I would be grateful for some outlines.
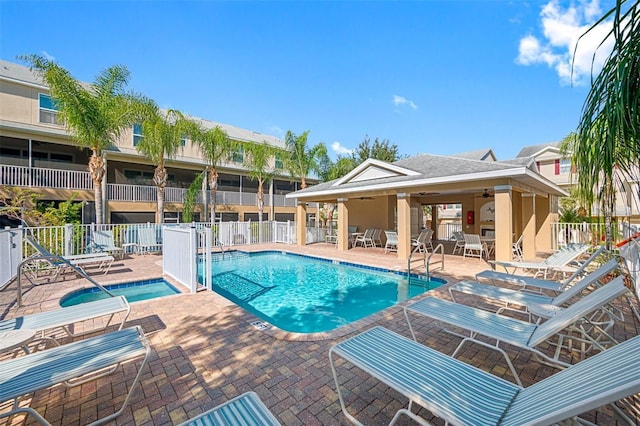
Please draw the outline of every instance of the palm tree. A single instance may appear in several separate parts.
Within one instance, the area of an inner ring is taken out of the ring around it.
[[[320,175],[321,169],[321,164],[323,160],[327,155],[327,151],[326,147],[322,142],[309,149],[307,146],[308,131],[303,132],[299,137],[290,131],[286,131],[285,142],[288,153],[285,159],[285,164],[293,178],[300,179],[302,189],[307,188],[306,179],[312,172]]]
[[[269,168],[269,164],[279,150],[263,141],[261,144],[251,143],[244,144],[244,148],[247,155],[245,158],[245,165],[248,170],[250,178],[258,182],[257,202],[259,226],[259,241],[262,242],[262,219],[264,208],[264,183],[270,179],[274,175],[274,170]]]
[[[53,61],[38,55],[27,55],[19,57],[38,73],[49,88],[51,96],[58,106],[58,113],[76,145],[88,148],[92,151],[88,167],[93,182],[97,224],[103,223],[102,182],[106,173],[103,150],[112,145],[119,139],[122,131],[137,122],[141,114],[150,103],[148,99],[140,95],[124,92],[130,76],[126,67],[117,65],[101,71],[89,88],[85,87],[66,70]]]
[[[585,33],[591,31],[606,20],[613,18],[613,27],[602,42],[612,36],[614,43],[613,49],[600,72],[592,82],[592,86],[585,102],[575,140],[569,142],[566,147],[571,153],[571,159],[578,175],[578,183],[579,193],[589,207],[595,200],[599,202],[605,217],[606,236],[608,245],[612,240],[612,217],[615,206],[616,188],[616,181],[620,176],[616,169],[627,179],[637,178],[640,161],[640,1],[616,0],[616,6],[610,10]]]
[[[142,137],[136,147],[138,151],[151,160],[156,166],[154,173],[153,181],[157,188],[157,202],[156,223],[164,223],[164,194],[168,179],[168,174],[166,168],[166,159],[174,157],[181,146],[181,142],[185,137],[186,128],[184,116],[181,112],[174,110],[169,110],[162,112],[156,109],[153,113],[142,122]]]
[[[204,159],[208,162],[207,171],[208,184],[211,192],[211,203],[210,220],[212,224],[215,222],[216,198],[218,175],[217,169],[220,164],[228,160],[232,155],[235,144],[231,141],[226,133],[219,125],[212,128],[205,128],[201,125],[192,121],[188,131],[192,140],[196,142],[202,152]]]

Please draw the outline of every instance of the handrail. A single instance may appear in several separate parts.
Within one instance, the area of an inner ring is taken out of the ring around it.
[[[419,251],[420,251],[421,245],[417,245],[411,252],[408,259],[407,266],[408,266],[407,271],[408,276],[412,275],[411,274],[411,263],[413,254]],[[425,246],[425,250],[423,254],[423,262],[426,266],[426,256],[428,253]],[[426,271],[426,267],[425,265],[425,269]]]
[[[428,281],[430,279],[429,268],[429,267],[431,263],[431,257],[435,254],[440,250],[441,254],[441,258],[440,262],[442,267],[442,270],[444,270],[444,247],[442,243],[439,243],[433,251],[425,261],[425,265],[426,277]]]
[[[59,261],[71,268],[85,278],[91,283],[106,293],[111,297],[115,297],[115,295],[93,279],[83,270],[72,264],[70,261],[59,255],[40,255],[36,256],[30,257],[20,263],[17,268],[17,301],[18,307],[22,307],[22,299],[21,278],[23,265],[34,260],[38,260],[38,259]]]

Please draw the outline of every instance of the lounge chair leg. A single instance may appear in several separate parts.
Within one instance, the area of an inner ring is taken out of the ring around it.
[[[336,388],[340,403],[342,411],[347,418],[353,423],[360,426],[364,426],[358,420],[347,411],[343,396],[341,391],[336,369],[334,364],[334,360],[332,354],[332,349],[329,352],[329,358],[332,372],[336,386]]]

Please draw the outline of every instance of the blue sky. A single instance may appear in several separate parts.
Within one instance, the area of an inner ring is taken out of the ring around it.
[[[522,146],[558,141],[575,129],[586,97],[593,50],[599,41],[598,34],[580,41],[572,83],[569,70],[577,37],[610,6],[610,1],[520,1],[288,2],[144,1],[0,1],[0,58],[18,63],[16,55],[34,53],[51,57],[81,80],[91,82],[100,70],[115,64],[125,65],[131,72],[130,88],[154,99],[161,107],[174,108],[193,115],[280,137],[289,129],[298,134],[309,129],[309,143],[325,142],[332,155],[356,147],[366,135],[396,143],[401,154],[449,154],[491,147],[499,159],[513,158]]]

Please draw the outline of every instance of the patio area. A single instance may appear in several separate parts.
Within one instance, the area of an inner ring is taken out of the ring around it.
[[[152,352],[138,391],[122,415],[111,424],[162,425],[177,424],[244,392],[252,390],[258,393],[265,404],[283,425],[340,425],[349,423],[341,412],[329,364],[329,347],[347,337],[377,324],[410,337],[402,309],[406,302],[332,332],[312,335],[300,335],[273,329],[259,330],[250,324],[258,318],[213,292],[202,291],[196,294],[182,294],[132,304],[132,311],[125,326],[141,325],[151,344]],[[68,390],[60,385],[36,393],[21,402],[39,411],[51,424],[85,424],[117,410],[135,375],[135,366],[127,364],[110,376]],[[406,400],[393,390],[358,369],[338,363],[342,383],[346,383],[349,390],[345,395],[351,411],[364,424],[387,424],[398,409],[406,405]],[[59,298],[71,290],[87,286],[85,280],[67,279],[67,281],[33,287],[27,283],[23,294],[24,307],[16,308],[16,283],[0,292],[0,320],[58,308]],[[382,248],[356,248],[341,252],[332,244],[319,243],[305,246],[275,244],[233,247],[245,251],[280,250],[404,271],[407,265]],[[91,276],[101,283],[118,283],[162,276],[162,257],[158,255],[132,255],[116,261],[107,275],[96,273]],[[460,280],[473,278],[477,272],[490,268],[487,260],[451,255],[452,246],[447,246],[443,271],[438,264],[432,270],[433,275],[446,279],[448,284],[430,293],[449,300],[447,286]],[[413,320],[419,342],[450,355],[460,340],[441,331],[438,324],[428,319]],[[458,357],[513,382],[506,364],[499,354],[471,345]],[[556,369],[539,363],[529,353],[509,350],[525,387],[554,373]],[[620,299],[615,302],[624,312],[625,322],[616,324],[612,333],[621,341],[640,333],[640,324],[626,302]],[[598,424],[621,424],[610,408],[604,407],[581,416]],[[640,422],[640,400],[637,396],[622,406],[626,414]],[[437,424],[443,424],[421,408],[417,414]],[[25,425],[24,415],[11,417],[10,425]],[[0,407],[0,413],[8,410],[6,404]],[[36,423],[29,417],[27,424]]]

